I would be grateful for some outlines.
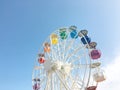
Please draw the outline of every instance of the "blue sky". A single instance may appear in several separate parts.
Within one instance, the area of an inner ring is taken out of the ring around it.
[[[89,35],[92,39],[92,41],[96,41],[98,44],[98,48],[102,50],[102,55],[101,59],[103,63],[103,67],[104,67],[109,63],[113,61],[116,56],[116,55],[120,55],[118,52],[120,49],[120,41],[119,43],[120,37],[120,11],[119,13],[120,7],[120,1],[118,0],[0,0],[0,89],[3,90],[31,90],[31,78],[34,61],[37,55],[38,51],[41,46],[43,41],[47,38],[48,35],[56,29],[60,27],[66,26],[75,25],[80,29],[86,29],[89,31]]]

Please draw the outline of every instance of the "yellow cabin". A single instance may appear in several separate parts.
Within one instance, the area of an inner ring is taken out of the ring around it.
[[[51,41],[51,44],[57,44],[58,42],[58,36],[56,34],[52,34],[50,37]]]

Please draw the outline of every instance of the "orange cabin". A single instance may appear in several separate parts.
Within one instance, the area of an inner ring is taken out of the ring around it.
[[[44,47],[44,52],[50,52],[50,47]]]
[[[44,52],[50,52],[50,44],[46,42],[44,45]]]

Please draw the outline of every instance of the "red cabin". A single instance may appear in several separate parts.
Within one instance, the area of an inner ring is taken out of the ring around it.
[[[45,62],[45,58],[44,57],[40,57],[38,60],[39,63],[41,64]]]
[[[45,57],[44,56],[46,55],[42,54],[38,54],[39,58],[38,57],[38,62],[41,64],[45,62]]]
[[[90,86],[85,89],[87,90],[96,90],[97,86]]]

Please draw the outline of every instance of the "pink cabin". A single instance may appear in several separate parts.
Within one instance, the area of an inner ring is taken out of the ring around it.
[[[97,59],[101,57],[101,53],[100,50],[95,49],[91,51],[90,54],[90,55],[92,59]]]

